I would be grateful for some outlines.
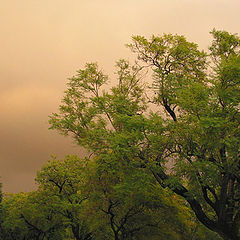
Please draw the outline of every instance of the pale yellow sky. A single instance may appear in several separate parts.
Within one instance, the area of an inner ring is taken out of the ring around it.
[[[210,41],[209,31],[213,28],[222,29],[235,33],[239,33],[240,13],[240,1],[236,0],[123,0],[8,0],[0,0],[0,107],[1,111],[0,126],[0,174],[3,184],[3,189],[8,192],[27,191],[33,189],[34,178],[37,170],[49,159],[50,154],[55,154],[61,157],[66,154],[81,153],[80,149],[71,144],[71,139],[67,139],[48,129],[48,116],[51,112],[55,112],[62,96],[68,77],[70,77],[87,62],[97,61],[104,70],[112,75],[114,62],[120,58],[131,58],[132,54],[123,45],[130,42],[131,36],[136,34],[148,36],[152,34],[173,33],[183,34],[190,40],[198,43],[200,47],[206,49]]]

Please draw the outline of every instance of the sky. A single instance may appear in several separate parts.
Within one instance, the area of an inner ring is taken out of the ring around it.
[[[201,49],[207,49],[211,41],[210,31],[214,28],[235,33],[239,33],[240,13],[240,0],[118,0],[0,0],[0,139],[0,181],[3,185],[3,191],[10,192],[30,191],[35,188],[34,181],[36,174],[52,155],[62,158],[67,154],[77,154],[83,157],[83,150],[74,144],[71,138],[62,136],[55,131],[49,130],[48,117],[52,112],[57,112],[63,93],[66,88],[67,79],[74,75],[77,70],[84,67],[86,62],[98,62],[101,68],[114,79],[114,66],[116,61],[121,58],[132,59],[133,55],[124,45],[131,42],[131,36],[138,35],[149,37],[153,34],[174,33],[185,35],[189,41],[196,42]]]

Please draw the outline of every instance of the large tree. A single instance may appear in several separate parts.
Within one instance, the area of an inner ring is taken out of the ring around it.
[[[79,70],[76,75],[69,80],[67,89],[58,113],[54,113],[50,118],[51,128],[59,130],[63,134],[71,134],[79,145],[83,146],[95,155],[101,156],[105,160],[105,164],[113,164],[113,159],[123,168],[128,165],[139,169],[139,173],[150,173],[162,187],[171,189],[174,193],[183,197],[193,210],[199,221],[212,231],[217,232],[224,240],[239,240],[240,214],[239,200],[240,194],[240,166],[239,161],[240,147],[240,57],[239,52],[240,40],[238,36],[224,31],[218,31],[214,29],[211,33],[213,40],[208,53],[198,50],[197,44],[189,42],[183,36],[167,34],[160,36],[152,36],[149,40],[141,36],[134,36],[128,47],[137,55],[138,62],[132,67],[125,59],[117,62],[117,84],[109,90],[106,90],[108,78],[98,67],[96,63],[86,64],[85,69]],[[144,70],[152,70],[152,79],[149,73]]]

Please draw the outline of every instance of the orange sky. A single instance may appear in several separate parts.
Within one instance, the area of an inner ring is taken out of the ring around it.
[[[148,36],[152,34],[173,33],[183,34],[190,40],[198,43],[200,47],[206,49],[210,41],[209,32],[213,27],[235,33],[239,33],[240,13],[240,0],[98,0],[0,0],[0,107],[1,111],[0,124],[0,174],[3,185],[3,190],[9,192],[28,191],[33,189],[36,172],[49,158],[51,154],[62,157],[66,154],[81,153],[81,149],[71,144],[71,139],[60,136],[55,132],[48,130],[48,115],[56,111],[66,85],[67,78],[72,76],[76,70],[84,66],[85,62],[97,61],[102,68],[112,76],[114,62],[120,58],[128,58],[132,56],[129,50],[125,48],[124,44],[129,43],[131,36],[136,34]]]

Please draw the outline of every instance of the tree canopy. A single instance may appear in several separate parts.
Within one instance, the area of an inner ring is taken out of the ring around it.
[[[119,174],[124,170],[130,170],[129,175],[137,172],[140,177],[136,178],[136,186],[151,189],[150,177],[162,187],[158,191],[167,188],[187,202],[200,222],[226,240],[239,240],[240,214],[239,200],[240,194],[240,166],[239,162],[240,150],[239,146],[240,136],[240,61],[239,48],[240,40],[237,35],[214,29],[211,33],[213,40],[208,52],[199,50],[197,44],[188,42],[184,36],[165,34],[161,36],[153,36],[149,39],[142,36],[134,36],[131,43],[127,45],[137,56],[137,64],[131,65],[127,60],[119,60],[116,65],[116,73],[117,83],[112,88],[108,88],[108,77],[99,68],[97,63],[87,63],[85,68],[77,71],[76,75],[69,79],[68,86],[58,112],[50,116],[51,129],[55,129],[65,135],[71,135],[79,145],[85,147],[94,157],[98,157],[98,161],[102,169],[108,169],[113,174]]]
[[[154,179],[149,177],[144,180],[146,187],[142,186],[143,180],[139,179],[143,176],[138,174],[136,170],[130,174],[123,170],[116,173],[112,172],[111,169],[104,166],[96,159],[81,159],[76,156],[67,156],[62,160],[58,160],[54,158],[47,162],[38,173],[36,180],[38,188],[35,192],[12,194],[4,198],[3,203],[3,209],[1,218],[0,239],[9,240],[61,240],[68,240],[72,239],[81,240],[100,240],[104,239],[115,240],[137,240],[166,238],[172,240],[178,239],[187,240],[189,237],[199,239],[216,239],[215,236],[206,231],[194,218],[190,210],[184,202],[167,190],[161,190],[161,186],[155,183]]]

